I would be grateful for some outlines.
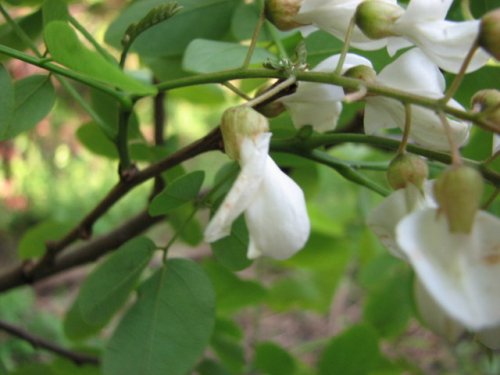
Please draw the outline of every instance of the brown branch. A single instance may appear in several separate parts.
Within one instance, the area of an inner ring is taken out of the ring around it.
[[[88,364],[95,365],[99,365],[99,360],[97,357],[81,353],[73,352],[43,338],[34,335],[21,328],[0,320],[0,329],[9,334],[30,343],[34,348],[41,348],[66,358],[78,365]]]
[[[114,230],[87,242],[82,243],[55,258],[50,264],[46,264],[42,267],[37,263],[28,270],[26,270],[27,265],[23,264],[19,265],[8,271],[0,275],[0,292],[8,290],[22,285],[29,284],[61,272],[65,270],[85,264],[93,261],[117,248],[125,242],[141,233],[156,223],[164,219],[162,216],[152,217],[148,215],[147,211],[143,211],[127,221]]]
[[[154,144],[157,146],[161,146],[165,144],[165,127],[167,123],[167,115],[165,109],[165,101],[167,93],[165,92],[159,92],[153,99],[154,132]],[[150,196],[150,200],[161,191],[162,191],[165,185],[162,176],[156,176],[154,180],[154,184],[153,189]]]
[[[91,237],[93,224],[112,207],[117,202],[131,190],[138,185],[185,161],[205,152],[213,150],[222,149],[222,142],[220,129],[217,127],[204,137],[194,142],[164,159],[141,170],[129,175],[126,179],[121,179],[97,205],[71,230],[61,240],[48,242],[46,255],[30,270],[26,273],[25,277],[29,279],[42,268],[50,267],[56,255],[78,239],[87,239]]]

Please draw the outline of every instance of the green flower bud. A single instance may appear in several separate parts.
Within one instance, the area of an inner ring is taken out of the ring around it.
[[[481,117],[485,120],[495,124],[500,127],[500,91],[493,89],[486,89],[478,91],[472,98],[471,103],[473,111],[481,113]]]
[[[361,3],[357,8],[355,15],[355,20],[356,24],[367,37],[371,39],[380,39],[392,36],[397,36],[397,34],[392,31],[392,27],[395,22],[405,11],[397,5],[378,0],[368,0]]]
[[[262,114],[268,118],[272,118],[277,116],[286,110],[285,105],[281,102],[276,100],[268,103],[263,103],[256,106],[255,108],[258,112]],[[255,97],[257,97],[269,90],[273,86],[265,85],[258,89]]]
[[[261,133],[269,131],[268,119],[249,106],[242,105],[242,106],[233,107],[226,110],[223,114],[221,121],[221,130],[223,138],[225,153],[232,159],[239,160],[239,151],[242,140],[246,137],[252,138]]]
[[[419,190],[423,191],[423,187],[428,175],[428,167],[426,161],[421,157],[411,154],[405,154],[398,154],[391,162],[387,171],[387,178],[390,186],[395,190],[405,188],[410,183],[416,186]]]
[[[500,7],[487,13],[482,17],[480,27],[479,37],[478,39],[479,45],[498,60],[500,60]]]
[[[463,165],[452,166],[441,175],[436,181],[434,185],[434,194],[439,206],[439,211],[446,215],[450,231],[453,233],[470,233],[472,229],[476,213],[479,208],[483,189],[483,180],[481,174],[473,168]]]
[[[348,78],[352,78],[361,80],[368,83],[374,83],[376,80],[376,73],[374,69],[368,66],[364,65],[359,65],[352,67],[345,71],[343,75]],[[345,88],[344,91],[348,94],[358,90],[353,89],[349,89]]]
[[[285,31],[293,29],[299,27],[303,25],[293,20],[298,13],[303,2],[303,0],[265,0],[265,14],[267,19],[272,23],[279,29]]]

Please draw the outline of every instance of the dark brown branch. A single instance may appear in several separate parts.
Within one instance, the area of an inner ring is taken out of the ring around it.
[[[165,109],[165,101],[167,94],[166,92],[159,92],[153,99],[154,132],[154,143],[156,146],[160,146],[164,145],[165,141],[164,134],[165,136],[165,128],[167,124],[167,115]],[[163,178],[160,176],[156,176],[154,180],[154,184],[153,189],[151,193],[150,198],[151,199],[161,191],[163,190],[165,184]]]
[[[66,358],[78,365],[88,364],[95,365],[99,365],[99,359],[93,356],[81,353],[74,352],[42,338],[34,335],[19,327],[10,324],[0,320],[0,329],[9,334],[30,343],[34,348],[41,348]]]
[[[31,271],[26,274],[26,278],[31,278],[32,274],[36,274],[39,268],[49,267],[57,254],[78,239],[87,239],[91,237],[92,229],[95,222],[103,215],[118,201],[136,186],[187,160],[205,152],[222,148],[222,143],[220,129],[216,128],[204,137],[194,142],[164,159],[142,170],[128,176],[128,178],[120,180],[102,200],[95,206],[93,210],[84,217],[79,224],[78,224],[60,240],[47,243],[47,251],[44,257]]]
[[[130,219],[112,231],[87,242],[78,245],[57,257],[49,264],[46,263],[42,268],[38,263],[26,270],[27,264],[22,264],[0,275],[0,292],[41,280],[65,270],[91,262],[97,259],[107,253],[117,248],[125,242],[141,233],[156,223],[164,219],[161,217],[152,217],[148,215],[147,211],[144,211]]]

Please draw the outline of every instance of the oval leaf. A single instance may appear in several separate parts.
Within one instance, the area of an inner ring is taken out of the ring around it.
[[[14,100],[15,102],[14,89],[10,76],[7,70],[0,63],[0,86],[2,89],[2,95],[0,95],[0,139],[2,139],[2,134],[6,133],[11,123],[14,112]]]
[[[196,171],[179,177],[170,184],[159,194],[151,202],[149,209],[149,214],[153,216],[163,215],[178,207],[179,207],[193,200],[197,195],[202,185],[205,175],[203,171]]]
[[[215,317],[215,296],[209,279],[197,264],[188,259],[170,259],[162,269],[157,272],[141,286],[138,300],[123,318],[113,335],[104,353],[102,367],[104,375],[121,375],[125,374],[144,375],[183,375],[193,368],[209,341],[213,329]]]
[[[26,231],[21,239],[18,248],[18,254],[21,259],[26,259],[40,257],[45,254],[46,248],[45,241],[55,240],[64,235],[70,226],[62,223],[50,220],[46,220],[37,224]]]
[[[236,68],[242,66],[248,51],[248,47],[235,43],[223,42],[200,39],[196,39],[189,44],[184,55],[183,66],[184,70],[202,73],[207,73]],[[252,64],[263,62],[267,59],[275,58],[275,56],[263,48],[255,48],[254,52],[251,59]]]
[[[111,63],[98,53],[89,49],[82,44],[73,28],[62,21],[53,21],[46,26],[44,32],[44,36],[47,47],[53,59],[59,63],[75,71],[89,76],[94,79],[117,87],[125,91],[140,95],[152,95],[156,93],[156,89],[152,86],[144,84],[134,79],[122,72],[118,66]]]
[[[79,306],[82,318],[90,325],[103,327],[123,305],[136,284],[143,270],[147,266],[156,247],[152,241],[144,237],[138,237],[129,241],[123,245],[101,264],[90,274],[82,285],[78,296],[76,302]]]

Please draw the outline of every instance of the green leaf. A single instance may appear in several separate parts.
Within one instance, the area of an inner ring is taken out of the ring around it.
[[[215,297],[210,281],[201,268],[191,260],[183,259],[169,259],[164,267],[158,271],[141,286],[138,299],[119,324],[105,350],[103,358],[102,370],[104,375],[121,375],[125,374],[144,375],[183,375],[190,372],[208,344],[214,326],[215,314]]]
[[[412,292],[412,277],[407,267],[400,267],[399,272],[385,282],[369,294],[363,313],[365,321],[370,323],[382,337],[394,337],[402,333],[405,329],[412,314],[412,302],[411,298]]]
[[[152,95],[156,93],[156,88],[150,85],[147,85],[136,80],[122,72],[118,66],[111,63],[98,53],[89,49],[82,44],[73,28],[62,21],[53,21],[46,26],[44,32],[45,41],[48,49],[53,59],[59,63],[75,71],[88,76],[93,79],[106,83],[128,92],[140,95]]]
[[[38,10],[23,17],[16,18],[15,20],[21,29],[28,35],[31,40],[35,40],[38,37],[42,30],[43,25],[42,20],[42,10]],[[3,23],[0,27],[0,44],[20,50],[28,48],[24,40],[19,37],[16,31],[12,29],[8,23]],[[4,55],[0,55],[0,61],[6,60],[9,58]]]
[[[239,277],[225,268],[214,262],[205,262],[204,267],[212,280],[217,296],[217,305],[218,311],[228,313],[238,310],[246,306],[259,303],[266,297],[267,293],[266,289],[260,284],[254,281],[240,279]]]
[[[247,256],[248,245],[249,239],[248,232],[243,215],[242,215],[233,223],[230,235],[223,238],[211,244],[212,250],[218,262],[233,271],[238,271],[246,268],[253,262]]]
[[[207,73],[236,68],[241,67],[245,59],[249,47],[235,43],[223,42],[201,39],[196,39],[189,44],[184,55],[183,66],[184,70],[202,73]],[[274,58],[275,56],[263,48],[256,48],[252,56],[251,63],[254,64],[262,62],[269,58]]]
[[[100,331],[101,327],[87,323],[83,318],[80,310],[79,305],[76,300],[67,312],[64,318],[63,327],[64,332],[65,336],[71,340],[78,341],[94,335],[95,334]]]
[[[214,331],[211,340],[211,346],[221,361],[227,369],[231,370],[232,373],[239,374],[243,373],[243,369],[245,365],[245,356],[242,344],[241,342],[243,334],[240,328],[236,323],[229,319],[219,319],[216,320]]]
[[[209,359],[205,359],[197,366],[196,370],[196,374],[203,375],[231,375],[221,364],[214,361],[214,360]]]
[[[7,130],[11,124],[14,113],[15,103],[15,99],[14,88],[9,74],[7,70],[0,63],[0,86],[2,89],[2,93],[0,96],[0,134],[4,134]]]
[[[189,245],[194,246],[198,245],[202,241],[203,237],[203,230],[200,223],[196,218],[192,216],[193,210],[194,208],[187,205],[184,205],[173,210],[169,214],[169,221],[174,231],[179,232],[180,239]]]
[[[134,288],[142,272],[149,262],[155,249],[155,244],[147,238],[143,237],[136,237],[123,245],[101,264],[90,274],[82,285],[79,294],[75,303],[79,306],[82,318],[89,324],[94,326],[103,327],[123,305]]]
[[[149,209],[149,214],[153,216],[163,215],[185,204],[190,202],[196,198],[202,185],[205,175],[204,171],[194,171],[194,172],[184,175],[175,180],[170,184],[159,194],[151,202]]]
[[[65,21],[69,19],[69,15],[67,7],[67,3],[62,0],[45,0],[42,7],[43,19],[43,25],[46,26],[53,21]]]
[[[256,1],[251,3],[243,3],[235,10],[231,24],[231,30],[233,35],[239,40],[247,40],[252,38],[256,26],[258,22],[260,10]],[[271,40],[271,35],[266,27],[262,27],[261,31],[260,31],[258,40],[260,41]]]
[[[21,259],[25,259],[41,257],[45,253],[46,249],[45,242],[58,239],[66,233],[70,226],[62,223],[51,220],[46,220],[37,224],[26,231],[20,241],[18,248],[18,254]]]
[[[221,38],[229,31],[231,17],[235,8],[241,0],[178,0],[177,3],[183,8],[178,14],[167,22],[158,25],[144,32],[137,38],[132,46],[132,50],[143,56],[152,57],[180,56],[191,41],[196,38],[217,39]],[[112,22],[105,35],[105,41],[119,49],[121,39],[129,25],[137,22],[141,19],[154,7],[163,4],[165,0],[146,0],[134,2],[130,7],[123,11],[117,19]]]
[[[351,375],[365,375],[369,374],[375,369],[380,358],[378,343],[378,338],[374,330],[371,326],[364,324],[359,324],[348,329],[332,339],[328,344],[321,356],[319,363],[319,375],[330,375],[334,374]]]
[[[81,144],[88,150],[94,154],[112,159],[118,159],[118,153],[115,144],[108,138],[100,127],[94,123],[88,123],[79,127],[76,133],[76,135]]]
[[[74,363],[67,359],[59,358],[52,362],[50,367],[52,371],[53,375],[100,375],[101,373],[98,367],[94,365],[78,365]]]
[[[32,363],[30,364],[25,364],[11,372],[10,371],[10,375],[54,375],[54,374],[48,365],[37,363]]]
[[[255,350],[254,365],[256,369],[265,374],[272,375],[290,375],[294,373],[295,369],[295,365],[294,358],[285,350],[277,344],[270,342],[264,342],[258,344]]]
[[[1,129],[0,134],[0,140],[10,139],[22,132],[29,130],[35,126],[49,113],[53,106],[55,101],[55,92],[50,80],[50,77],[45,75],[33,75],[18,81],[14,84],[15,100],[14,114],[9,125]]]

